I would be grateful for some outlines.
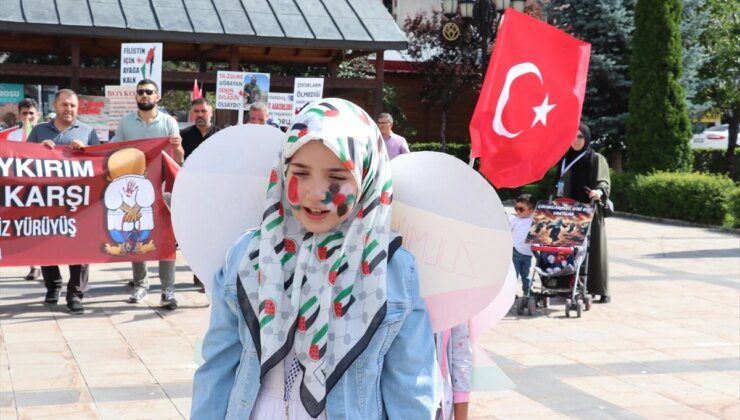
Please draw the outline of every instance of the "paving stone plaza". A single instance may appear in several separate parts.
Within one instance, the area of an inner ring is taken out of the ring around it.
[[[740,419],[740,235],[706,229],[652,223],[621,218],[607,219],[612,304],[595,306],[580,319],[565,318],[562,305],[556,304],[536,317],[516,316],[514,310],[479,342],[517,387],[506,391],[472,393],[471,419],[580,418],[633,418]],[[90,288],[84,300],[86,313],[80,316],[68,315],[63,304],[51,307],[42,304],[45,291],[42,282],[21,280],[28,268],[0,268],[0,419],[181,419],[189,415],[192,374],[196,368],[197,350],[208,322],[208,300],[192,286],[192,274],[182,258],[177,265],[177,296],[181,308],[172,312],[158,309],[159,295],[156,264],[149,264],[153,287],[145,304],[126,304],[130,264],[91,265]]]

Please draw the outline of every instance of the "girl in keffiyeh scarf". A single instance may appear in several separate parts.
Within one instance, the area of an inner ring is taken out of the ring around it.
[[[420,293],[413,257],[399,245],[401,240],[390,231],[393,189],[388,158],[377,126],[361,108],[341,99],[323,99],[306,106],[292,122],[282,146],[281,154],[270,176],[262,226],[247,233],[230,249],[225,266],[215,280],[210,328],[204,340],[204,364],[195,375],[192,418],[289,418],[399,418],[432,419],[436,409],[437,373],[433,335]]]

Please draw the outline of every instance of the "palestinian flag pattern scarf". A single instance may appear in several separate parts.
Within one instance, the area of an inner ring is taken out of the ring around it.
[[[316,417],[324,410],[326,396],[354,360],[365,349],[386,313],[386,274],[390,233],[392,186],[389,160],[378,128],[364,110],[347,101],[333,98],[320,100],[306,106],[294,119],[286,135],[277,167],[271,173],[262,223],[240,264],[238,289],[239,301],[260,359],[262,377],[285,358],[293,346],[303,373],[300,395],[303,404],[309,414]],[[327,197],[326,207],[335,211],[344,205],[343,213],[349,211],[350,217],[331,231],[320,234],[307,233],[293,214],[287,196],[292,193],[286,190],[288,163],[297,150],[309,141],[320,141],[339,157],[356,181],[359,197],[332,201]]]

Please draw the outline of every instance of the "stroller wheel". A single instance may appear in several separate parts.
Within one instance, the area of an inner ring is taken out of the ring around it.
[[[543,297],[541,301],[542,303],[542,307],[544,308],[548,308],[549,304],[549,297]]]
[[[527,309],[528,311],[530,316],[534,316],[536,313],[536,300],[533,298],[528,298],[527,303]]]
[[[592,309],[593,301],[593,296],[589,295],[587,295],[584,304],[585,302],[584,308],[586,311],[590,311],[591,307]]]
[[[570,318],[571,302],[571,300],[570,299],[566,299],[565,304],[565,314],[567,318]]]
[[[584,307],[584,302],[581,300],[580,299],[577,303],[576,307],[577,317],[580,318],[581,318]]]
[[[523,298],[519,298],[519,300],[516,305],[516,307],[517,315],[521,316],[524,314],[526,303],[526,297],[521,297]]]

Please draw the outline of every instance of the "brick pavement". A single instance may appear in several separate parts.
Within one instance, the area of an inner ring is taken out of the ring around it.
[[[517,386],[514,390],[472,394],[471,417],[479,419],[510,418],[740,418],[740,236],[705,229],[680,227],[615,218],[607,220],[610,254],[613,304],[596,306],[581,319],[565,319],[561,304],[536,317],[517,317],[513,312],[480,342]],[[147,303],[128,305],[125,282],[130,278],[130,264],[108,264],[92,266],[90,295],[85,298],[86,315],[68,315],[63,306],[43,306],[43,284],[21,280],[26,268],[2,268],[0,272],[0,419],[68,418],[163,419],[188,417],[195,350],[207,325],[207,299],[191,286],[191,274],[184,260],[179,259],[177,277],[179,309],[173,312],[160,310],[155,263],[150,266],[153,287]]]

